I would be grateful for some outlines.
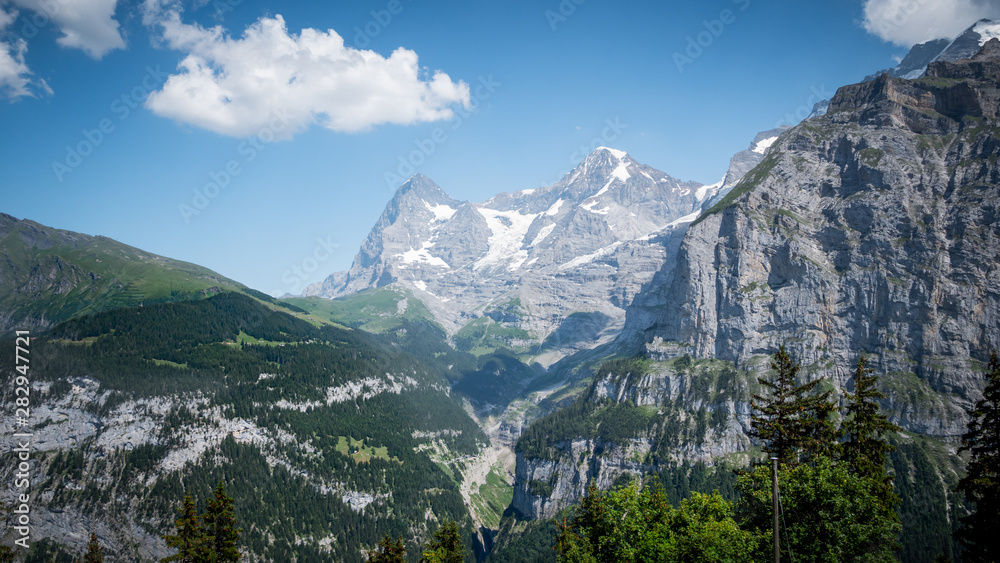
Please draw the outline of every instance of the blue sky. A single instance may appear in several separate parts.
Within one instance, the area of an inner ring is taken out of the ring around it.
[[[957,33],[981,16],[997,13],[997,2],[977,0],[840,0],[833,2],[721,0],[694,3],[557,0],[535,2],[391,0],[343,2],[40,0],[0,0],[0,116],[6,132],[0,141],[0,211],[55,227],[107,236],[164,256],[195,262],[266,292],[295,292],[335,271],[346,269],[398,184],[413,170],[427,175],[458,200],[483,201],[498,192],[540,187],[555,182],[594,146],[607,144],[679,179],[713,183],[722,177],[732,154],[745,148],[757,132],[803,118],[817,99],[894,63],[914,42]],[[289,273],[312,263],[319,256],[319,266],[307,276]]]

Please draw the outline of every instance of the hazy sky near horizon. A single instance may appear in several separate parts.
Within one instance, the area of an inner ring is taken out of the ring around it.
[[[492,1],[379,0],[348,2],[269,2],[265,0],[0,0],[0,118],[7,133],[0,141],[1,212],[64,229],[107,236],[151,252],[203,265],[253,287],[270,293],[299,292],[301,287],[347,267],[397,187],[413,172],[424,173],[456,199],[482,202],[497,193],[552,185],[598,144],[625,150],[637,160],[683,180],[714,183],[722,177],[733,153],[746,148],[757,132],[801,120],[819,100],[877,70],[891,67],[916,42],[955,35],[982,17],[1000,17],[1000,0],[840,0],[833,2],[730,0],[690,2],[584,0]],[[319,257],[318,267],[304,276],[289,273]]]

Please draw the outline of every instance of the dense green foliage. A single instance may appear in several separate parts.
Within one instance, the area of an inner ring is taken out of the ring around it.
[[[433,536],[426,544],[421,559],[421,563],[463,563],[468,552],[462,540],[459,528],[455,521],[444,522],[435,532]]]
[[[554,562],[557,556],[555,540],[558,531],[557,522],[570,515],[560,513],[553,519],[525,521],[519,519],[512,509],[508,509],[501,523],[498,543],[488,560],[505,563],[536,562]],[[667,466],[651,478],[667,501],[674,507],[680,506],[682,501],[691,497],[694,492],[718,491],[724,499],[731,502],[736,496],[737,475],[725,464],[710,466],[698,462],[693,464],[685,463],[678,466]]]
[[[782,522],[781,537],[782,559],[808,563],[885,562],[896,561],[896,538],[899,532],[899,522],[893,507],[882,501],[882,482],[853,473],[846,464],[836,463],[823,456],[817,456],[811,464],[781,465],[779,476]],[[769,465],[761,465],[741,476],[739,482],[740,499],[737,504],[737,517],[743,527],[764,538],[754,559],[766,562],[771,554],[773,506],[771,469]]]
[[[955,472],[958,468],[949,466],[949,454],[944,444],[927,437],[908,435],[902,435],[892,439],[896,450],[888,454],[894,482],[894,490],[901,500],[898,511],[903,526],[900,536],[901,549],[900,554],[901,560],[910,563],[933,563],[939,555],[951,560],[958,561],[959,556],[952,541],[952,532],[961,512],[960,495],[949,491],[956,483]]]
[[[959,481],[958,488],[974,505],[973,513],[962,519],[962,526],[956,535],[966,549],[964,558],[974,563],[987,563],[1000,560],[1000,360],[995,350],[991,356],[986,376],[987,382],[983,395],[970,413],[967,432],[962,436],[962,450],[970,452],[966,476]]]
[[[552,563],[556,561],[555,538],[558,531],[557,522],[562,515],[557,515],[555,519],[526,520],[519,518],[512,507],[505,512],[497,534],[497,542],[487,560],[491,563]]]
[[[748,434],[765,442],[764,451],[778,458],[781,464],[807,460],[817,455],[831,455],[837,436],[830,419],[835,408],[830,398],[831,391],[816,393],[815,389],[823,380],[813,380],[801,385],[797,383],[797,374],[801,365],[792,361],[783,346],[774,354],[770,368],[776,372],[774,381],[764,377],[759,378],[759,383],[769,392],[765,395],[753,394],[752,430]]]
[[[207,501],[207,510],[203,518],[207,535],[212,538],[212,548],[215,554],[215,561],[222,563],[234,563],[240,560],[241,555],[237,545],[242,530],[236,527],[236,521],[233,508],[233,499],[226,494],[224,484],[220,481],[213,493],[213,497]]]
[[[404,543],[401,536],[394,540],[389,536],[386,536],[379,542],[378,549],[369,552],[368,557],[369,563],[406,563],[406,551]]]
[[[592,486],[569,522],[562,525],[557,541],[560,561],[614,563],[639,562],[729,562],[748,561],[748,556],[756,547],[759,538],[739,528],[732,516],[732,505],[716,493],[709,495],[694,493],[677,508],[672,507],[659,487],[646,487],[640,491],[635,482],[609,492],[601,492]]]

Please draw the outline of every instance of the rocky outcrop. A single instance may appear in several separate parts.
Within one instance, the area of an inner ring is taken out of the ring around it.
[[[735,460],[749,448],[750,398],[753,376],[719,361],[674,358],[668,361],[652,362],[647,369],[622,374],[606,373],[596,378],[583,401],[595,406],[583,416],[599,417],[602,408],[624,405],[629,407],[627,418],[648,417],[644,428],[625,436],[609,434],[601,425],[616,423],[611,420],[600,420],[594,433],[570,437],[554,435],[540,448],[519,447],[516,460],[514,493],[512,506],[523,518],[551,518],[561,509],[579,502],[592,482],[600,489],[608,489],[624,478],[641,477],[685,464],[701,462],[711,465],[726,457]]]

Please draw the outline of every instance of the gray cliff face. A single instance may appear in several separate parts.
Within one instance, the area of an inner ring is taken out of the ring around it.
[[[990,41],[975,60],[931,63],[924,79],[910,81],[881,76],[875,81],[841,88],[831,102],[828,115],[805,122],[782,136],[762,163],[734,189],[735,201],[722,203],[690,227],[681,246],[662,316],[645,330],[641,338],[678,342],[698,357],[714,357],[744,365],[784,344],[801,363],[845,387],[858,353],[869,354],[881,375],[896,419],[908,430],[939,436],[955,436],[964,432],[964,410],[980,395],[980,365],[1000,343],[1000,278],[997,267],[1000,238],[1000,131],[997,120],[1000,41]]]
[[[701,184],[680,181],[636,161],[622,151],[600,147],[558,183],[545,188],[500,194],[481,204],[455,201],[423,175],[414,176],[398,191],[363,244],[349,272],[331,275],[323,283],[308,287],[305,294],[334,298],[393,283],[411,290],[432,311],[439,322],[453,335],[472,321],[486,317],[523,335],[514,345],[542,351],[537,360],[546,365],[571,352],[609,341],[620,331],[625,317],[624,309],[667,259],[667,245],[678,228],[696,218],[706,193]]]
[[[627,405],[647,414],[653,422],[633,435],[612,437],[607,435],[568,437],[551,435],[543,451],[518,451],[515,469],[515,484],[512,505],[521,516],[534,519],[553,517],[559,510],[579,502],[592,482],[601,489],[609,489],[623,478],[640,477],[687,463],[702,462],[712,464],[725,457],[739,464],[751,445],[747,432],[750,426],[750,396],[754,389],[753,376],[715,360],[653,362],[648,369],[622,375],[608,374],[597,377],[584,401],[594,405]]]

